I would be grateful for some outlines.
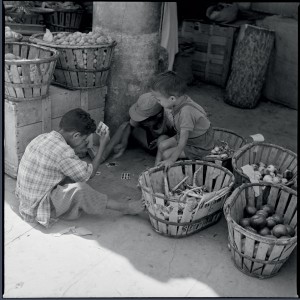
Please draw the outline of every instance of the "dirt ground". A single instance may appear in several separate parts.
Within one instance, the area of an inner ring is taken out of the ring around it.
[[[5,297],[229,297],[297,297],[296,270],[296,250],[291,254],[290,258],[275,277],[262,280],[250,277],[235,268],[227,247],[227,224],[223,216],[217,224],[189,237],[177,239],[162,236],[153,231],[146,213],[139,216],[123,216],[116,212],[106,212],[102,217],[84,216],[75,222],[59,221],[51,229],[45,229],[38,225],[23,222],[17,212],[18,204],[14,196],[15,180],[5,175]],[[260,102],[256,108],[247,110],[236,108],[224,103],[222,97],[225,90],[211,85],[201,84],[190,88],[188,94],[206,109],[214,126],[230,129],[247,138],[252,134],[261,133],[267,142],[276,144],[297,152],[297,111],[269,102]],[[117,163],[115,167],[107,167],[105,163],[99,167],[100,174],[89,181],[90,185],[97,190],[121,201],[127,197],[140,199],[141,191],[136,187],[139,174],[154,164],[154,158],[141,149],[133,147],[127,150],[123,156],[115,160],[108,159]],[[72,226],[84,227],[94,234],[83,237],[68,233],[57,238],[53,234]],[[130,175],[130,180],[122,180],[120,175],[127,171]]]

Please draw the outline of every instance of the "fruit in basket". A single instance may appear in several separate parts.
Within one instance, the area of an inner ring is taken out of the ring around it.
[[[265,227],[267,223],[266,221],[266,217],[263,215],[255,215],[251,217],[250,222],[251,227],[252,227],[257,230],[261,229]]]
[[[267,223],[268,224],[266,224],[268,228],[272,229],[276,224],[277,226],[277,222],[273,219],[272,215],[271,217],[269,217],[266,219]]]
[[[43,37],[43,40],[47,42],[52,42],[54,39],[53,35],[49,29],[46,29],[46,32]]]
[[[247,217],[252,217],[254,214],[255,216],[255,214],[257,210],[254,206],[248,205],[244,208],[244,215]]]
[[[288,181],[292,179],[293,177],[293,172],[287,169],[283,174],[283,178],[287,179]]]
[[[292,237],[295,235],[295,231],[293,227],[287,224],[288,225],[285,225],[288,232],[288,235]]]
[[[266,182],[273,182],[273,179],[271,175],[266,175],[263,177],[263,181]]]
[[[273,214],[272,217],[275,221],[277,224],[282,224],[283,222],[283,217],[278,214]]]
[[[270,235],[271,231],[268,227],[265,227],[261,229],[257,232],[261,235],[264,236]]]
[[[5,26],[5,39],[10,39],[14,40],[12,39],[18,40],[22,38],[22,35],[21,34],[16,32],[12,30],[11,29],[9,26]]]
[[[262,206],[261,209],[267,211],[268,213],[268,215],[270,215],[274,214],[274,207],[268,204],[266,204]]]
[[[275,237],[280,238],[282,236],[286,236],[288,235],[288,231],[285,225],[281,224],[277,224],[279,225],[275,225],[272,230],[272,233]]]
[[[266,219],[269,215],[269,214],[266,210],[260,209],[262,210],[258,210],[256,213],[257,215],[261,215],[265,216]]]
[[[240,225],[245,228],[246,227],[250,226],[250,218],[244,218],[240,220]]]

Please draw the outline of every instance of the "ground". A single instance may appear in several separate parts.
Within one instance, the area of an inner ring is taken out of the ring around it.
[[[144,213],[138,216],[124,216],[117,212],[107,211],[101,216],[83,216],[75,221],[59,221],[48,230],[41,226],[24,222],[18,214],[18,203],[14,195],[16,181],[5,174],[4,228],[5,232],[4,247],[4,271],[5,297],[25,298],[32,297],[190,297],[297,297],[296,270],[296,249],[277,275],[268,279],[257,279],[244,274],[234,266],[230,252],[227,247],[227,223],[223,216],[217,224],[188,237],[177,239],[162,236],[152,230],[148,215]],[[262,102],[254,109],[244,110],[225,104],[222,99],[224,90],[215,86],[202,84],[190,88],[188,94],[206,109],[214,126],[230,129],[250,140],[249,134],[262,133],[267,142],[276,144],[297,152],[297,111],[269,102]],[[118,165],[114,167],[108,167],[104,164],[99,167],[100,175],[95,177],[89,182],[92,187],[121,201],[127,196],[134,198],[141,198],[141,191],[136,187],[139,174],[147,168],[153,166],[154,158],[138,148],[133,148],[126,151],[123,157],[114,160]],[[55,236],[60,231],[73,226],[82,227],[90,231],[92,235],[81,236],[70,234]],[[130,173],[131,179],[121,181],[121,175],[124,171]]]

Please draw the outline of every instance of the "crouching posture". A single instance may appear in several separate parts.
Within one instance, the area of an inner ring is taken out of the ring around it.
[[[39,135],[29,143],[20,162],[17,178],[16,195],[20,201],[19,211],[24,220],[30,222],[37,222],[48,228],[57,217],[69,220],[77,219],[83,211],[88,214],[103,214],[106,208],[120,211],[126,214],[139,214],[143,209],[143,204],[139,201],[134,201],[120,202],[112,199],[108,199],[107,195],[100,193],[89,186],[86,182],[94,176],[100,164],[102,154],[109,139],[109,132],[102,134],[99,138],[100,146],[96,155],[91,164],[79,159],[74,150],[82,147],[87,144],[86,138],[97,129],[95,122],[88,113],[78,108],[68,112],[63,116],[59,125],[59,131],[53,131]]]
[[[187,88],[185,83],[175,72],[169,71],[160,74],[153,79],[151,83],[151,89],[152,93],[159,103],[166,109],[171,110],[173,118],[176,135],[171,137],[167,136],[161,136],[157,154],[155,164],[159,166],[163,165],[165,168],[169,168],[178,158],[201,159],[210,153],[214,146],[214,138],[213,129],[205,111],[201,106],[193,101],[186,93]]]

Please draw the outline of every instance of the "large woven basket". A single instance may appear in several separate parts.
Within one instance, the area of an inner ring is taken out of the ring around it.
[[[24,42],[7,42],[5,45],[5,54],[10,53],[25,59],[17,60],[11,60],[5,59],[5,69],[4,73],[5,77],[4,79],[5,83],[5,98],[11,101],[38,100],[47,97],[49,93],[49,88],[59,54],[57,50],[51,48]]]
[[[289,186],[293,185],[297,179],[297,154],[289,150],[277,145],[263,142],[254,142],[245,145],[233,154],[232,161],[233,173],[235,177],[236,186],[246,183],[250,182],[249,177],[245,175],[242,171],[241,167],[248,164],[253,164],[261,162],[265,163],[267,165],[271,164],[275,166],[280,173],[282,173],[288,169],[292,171],[294,175],[292,179],[285,185]]]
[[[243,211],[246,205],[250,205],[259,208],[265,204],[269,204],[275,207],[276,214],[283,215],[284,223],[292,226],[297,231],[297,192],[289,188],[282,185],[274,185],[270,183],[246,183],[235,189],[231,196],[226,199],[224,206],[224,212],[228,227],[228,236],[231,253],[232,258],[236,267],[241,271],[250,276],[261,278],[267,278],[276,275],[288,258],[297,244],[297,233],[294,237],[281,239],[281,238],[263,236],[253,233],[238,224],[243,216]],[[255,196],[253,187],[259,188],[259,196]]]
[[[222,165],[222,166],[228,168],[232,172],[232,168],[231,161],[233,153],[239,149],[244,145],[246,144],[246,142],[245,138],[244,138],[233,131],[223,128],[213,127],[214,133],[214,138],[215,144],[216,146],[220,144],[222,142],[226,142],[232,151],[228,157],[224,158],[219,157],[215,158],[211,157],[205,157],[204,160],[210,161]]]
[[[204,229],[218,222],[221,217],[223,205],[234,184],[234,177],[232,173],[224,167],[205,161],[187,161],[177,161],[166,173],[162,167],[156,167],[148,170],[142,173],[139,178],[139,182],[152,226],[157,233],[171,237],[185,237]],[[206,198],[195,198],[195,195],[186,194],[183,198],[176,195],[171,195],[169,191],[183,186],[179,183],[185,181],[190,185],[197,188],[205,185],[209,193],[206,194]]]
[[[35,12],[25,13],[7,12],[5,12],[5,15],[9,16],[14,19],[17,23],[28,24],[44,24],[44,22],[43,15]]]
[[[54,13],[47,15],[44,16],[45,22],[50,31],[56,32],[57,31],[69,32],[73,32],[77,31],[80,27],[82,18],[84,11],[85,10],[79,9],[61,9],[55,8],[55,9]]]
[[[30,41],[39,45],[50,46],[53,48],[58,50],[60,54],[56,66],[54,74],[54,78],[52,83],[69,89],[86,89],[102,87],[106,85],[114,49],[117,43],[115,41],[110,44],[100,45],[78,46],[49,44],[49,43],[43,41],[43,33],[41,34],[35,34],[30,37]],[[60,32],[53,32],[54,36]]]

